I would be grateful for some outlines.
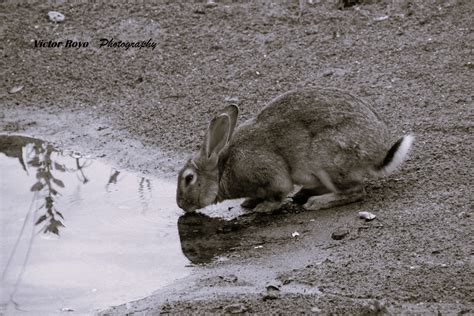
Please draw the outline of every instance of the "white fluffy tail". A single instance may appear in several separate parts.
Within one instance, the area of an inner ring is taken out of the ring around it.
[[[377,168],[377,173],[384,175],[389,175],[399,167],[407,157],[409,151],[411,147],[414,140],[414,136],[410,135],[406,135],[399,139],[390,149],[387,153],[383,161]]]

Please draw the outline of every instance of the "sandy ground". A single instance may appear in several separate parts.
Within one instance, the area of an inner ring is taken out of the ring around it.
[[[339,11],[334,1],[314,1],[301,8],[298,1],[218,1],[216,6],[185,2],[159,1],[128,5],[99,1],[95,3],[19,4],[1,3],[1,33],[0,132],[37,136],[109,161],[120,167],[145,173],[173,177],[181,162],[198,147],[208,122],[217,109],[229,102],[238,102],[242,113],[240,122],[256,113],[266,102],[284,92],[298,87],[329,86],[346,89],[372,103],[397,136],[409,132],[417,136],[416,144],[409,160],[397,174],[368,184],[366,201],[326,211],[304,212],[294,208],[271,216],[255,217],[234,228],[215,231],[216,224],[184,217],[179,225],[195,225],[202,234],[182,237],[189,256],[204,251],[227,259],[197,267],[193,275],[145,299],[112,308],[103,314],[131,314],[228,312],[293,314],[300,313],[439,313],[443,314],[474,313],[472,173],[473,81],[473,2],[469,0],[429,1],[371,1]],[[152,39],[158,44],[154,50],[98,48],[98,40],[104,37],[132,41]],[[34,48],[34,39],[91,41],[88,48]],[[53,24],[46,19],[48,10],[58,10],[66,15],[65,23]],[[362,210],[376,213],[378,220],[366,223],[355,216]],[[342,231],[348,232],[344,239],[334,240],[330,235]],[[9,93],[12,87],[23,85],[21,92]],[[297,230],[300,237],[290,237]]]

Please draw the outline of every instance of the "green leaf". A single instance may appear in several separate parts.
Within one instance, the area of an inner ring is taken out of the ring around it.
[[[54,169],[63,172],[65,171],[65,167],[62,165],[56,162],[54,162]]]
[[[61,180],[54,178],[53,177],[53,182],[57,185],[62,188],[64,188],[64,184]]]
[[[29,161],[29,164],[34,167],[38,167],[42,165],[41,164],[39,158],[40,157],[35,156],[37,157],[35,157]]]
[[[63,219],[64,219],[63,214],[62,216],[62,212],[61,214],[60,212],[56,210],[56,214],[58,215]]]
[[[52,219],[51,219],[49,224],[45,227],[44,233],[48,233],[49,232],[59,235],[59,228],[64,226],[61,221],[55,220],[54,218]]]
[[[35,223],[35,225],[37,225],[41,223],[42,222],[47,219],[47,216],[46,215],[42,215]]]
[[[32,192],[39,191],[44,187],[44,184],[40,182],[35,183],[30,189]]]

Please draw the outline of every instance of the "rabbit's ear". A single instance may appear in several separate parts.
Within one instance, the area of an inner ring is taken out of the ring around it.
[[[205,138],[203,146],[203,152],[208,159],[214,154],[217,156],[227,143],[229,138],[230,132],[230,118],[227,113],[223,113],[216,117],[210,122]]]
[[[238,113],[239,113],[239,109],[236,104],[231,104],[225,108],[219,113],[223,114],[227,114],[228,115],[230,120],[230,124],[228,140],[229,141],[233,134],[237,121]]]

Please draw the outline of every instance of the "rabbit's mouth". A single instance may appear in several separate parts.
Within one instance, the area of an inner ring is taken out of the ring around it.
[[[179,199],[177,199],[177,203],[179,207],[180,208],[186,213],[190,213],[195,211],[198,207],[192,204],[185,201],[183,201]]]
[[[188,208],[184,210],[186,213],[190,213],[195,212],[198,208],[194,206],[189,208]]]
[[[196,206],[191,204],[187,204],[187,205],[180,206],[180,208],[184,210],[185,213],[191,213],[197,210],[199,208]]]

